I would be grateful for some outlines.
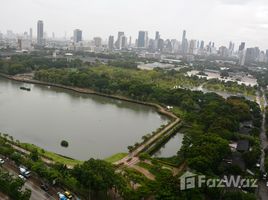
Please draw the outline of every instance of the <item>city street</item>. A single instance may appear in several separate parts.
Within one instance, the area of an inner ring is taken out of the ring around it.
[[[56,200],[57,198],[57,191],[51,188],[50,189],[48,192],[43,191],[40,187],[41,183],[41,181],[33,176],[26,181],[23,189],[29,189],[32,191],[30,200]],[[19,173],[19,169],[10,161],[6,161],[4,165],[3,166],[4,169],[15,176],[18,177]],[[1,195],[0,193],[0,197],[2,197]],[[2,200],[2,198],[0,199]]]

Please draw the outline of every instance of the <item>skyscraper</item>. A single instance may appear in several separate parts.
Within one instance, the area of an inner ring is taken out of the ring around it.
[[[37,45],[39,46],[43,46],[44,44],[44,26],[43,21],[39,20],[37,23]]]
[[[102,41],[101,37],[95,37],[93,38],[95,46],[97,47],[101,47],[102,43]]]
[[[187,45],[188,47],[187,43],[186,34],[186,30],[183,30],[182,41],[182,54],[186,54],[187,52],[187,47],[188,49]]]
[[[108,44],[108,48],[109,50],[113,50],[114,48],[114,36],[109,36]]]
[[[81,42],[82,40],[82,30],[78,29],[75,29],[74,32],[73,39],[75,43]]]
[[[122,37],[124,36],[124,32],[120,31],[119,30],[117,40],[115,44],[115,45],[117,49],[121,49],[122,43]]]
[[[138,38],[138,42],[137,47],[140,48],[145,48],[147,44],[147,41],[146,41],[148,38],[148,33],[145,31],[139,31]]]
[[[240,46],[239,47],[239,53],[238,51],[239,57],[239,65],[243,66],[245,63],[245,51],[244,53],[245,47],[245,42],[241,42]]]
[[[154,50],[159,50],[159,45],[160,35],[158,31],[157,31],[155,35],[154,48]]]
[[[202,40],[200,44],[200,49],[203,50],[204,48],[204,41]]]
[[[30,29],[30,33],[29,37],[31,38],[29,38],[31,42],[33,37],[33,32],[31,27]]]
[[[239,51],[243,51],[245,48],[245,42],[241,42],[240,46],[239,47]]]

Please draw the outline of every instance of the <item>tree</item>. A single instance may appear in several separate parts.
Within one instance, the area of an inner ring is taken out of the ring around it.
[[[115,188],[121,190],[124,188],[125,184],[121,176],[115,173],[115,168],[110,164],[104,161],[100,160],[91,159],[81,164],[83,165],[76,165],[72,172],[73,175],[77,180],[81,186],[89,192],[90,196],[92,195],[91,191],[92,191],[98,196],[100,192],[104,192],[106,194],[109,189]]]

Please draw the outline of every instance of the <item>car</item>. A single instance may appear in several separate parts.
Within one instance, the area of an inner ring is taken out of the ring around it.
[[[26,178],[22,175],[18,175],[18,176],[21,180],[26,181]]]
[[[59,192],[57,193],[59,197],[59,200],[68,200],[65,195]]]
[[[65,191],[64,195],[69,199],[72,199],[72,195],[69,191]]]
[[[263,174],[263,180],[266,180],[267,178],[267,173]]]
[[[1,165],[5,163],[5,162],[1,157],[0,159],[0,163]]]
[[[268,182],[266,182],[266,186],[268,187]]]
[[[47,192],[49,189],[49,188],[47,184],[42,184],[40,185],[41,189],[42,189]]]

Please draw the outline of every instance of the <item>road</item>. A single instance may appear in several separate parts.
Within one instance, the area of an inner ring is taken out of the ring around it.
[[[152,137],[149,140],[142,144],[136,149],[132,152],[127,155],[127,156],[113,164],[120,164],[122,163],[127,166],[132,166],[138,163],[139,161],[138,155],[147,147],[149,147],[157,141],[162,135],[166,133],[171,129],[175,127],[175,126],[181,122],[181,120],[180,119],[176,117],[176,119],[165,127],[165,128],[160,131]]]
[[[265,173],[265,163],[264,165],[265,159],[265,151],[263,151],[267,148],[268,144],[266,133],[266,117],[265,110],[263,110],[262,113],[263,117],[261,131],[260,137],[261,143],[262,152],[261,156],[260,165],[260,169],[262,173]],[[268,200],[268,188],[266,185],[266,181],[262,180],[260,180],[258,184],[258,192],[257,190],[258,195],[258,199],[263,200]],[[261,97],[259,91],[257,97],[257,101],[261,107],[262,102],[261,99],[262,97],[263,99],[263,103],[264,109],[267,105],[267,100],[263,88],[262,90],[263,96]]]
[[[32,177],[26,181],[24,186],[23,189],[29,189],[32,191],[30,200],[54,200],[58,199],[57,196],[57,192],[52,189],[52,187],[49,192],[50,193],[48,193],[44,191],[40,188],[41,182],[41,181],[36,178]],[[3,164],[3,169],[4,169],[14,176],[18,177],[19,173],[18,167],[17,167],[10,161],[6,161],[4,165]],[[54,195],[49,195],[52,194]]]

